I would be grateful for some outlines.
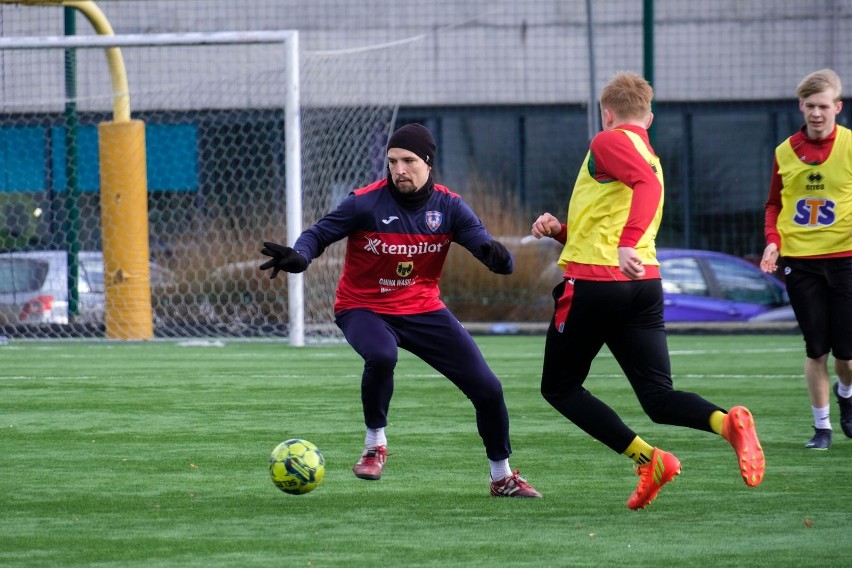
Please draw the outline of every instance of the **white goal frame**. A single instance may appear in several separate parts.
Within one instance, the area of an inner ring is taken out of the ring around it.
[[[20,37],[0,38],[0,51],[11,50],[144,47],[187,45],[271,44],[280,44],[285,51],[286,71],[285,100],[285,166],[287,238],[289,244],[294,243],[302,231],[302,181],[299,34],[296,30],[272,31],[220,32],[204,33],[180,33],[68,36]],[[305,346],[305,311],[303,274],[288,274],[288,297],[289,343],[294,346]]]

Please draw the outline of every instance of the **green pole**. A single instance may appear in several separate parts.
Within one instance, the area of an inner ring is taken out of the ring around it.
[[[647,81],[653,86],[654,84],[654,4],[653,0],[643,0],[643,74]],[[649,138],[653,147],[654,139],[654,128],[653,124],[649,130]],[[652,112],[656,105],[654,100],[652,103]]]
[[[76,48],[65,48],[65,81],[66,99],[64,115],[65,119],[65,138],[66,154],[65,159],[66,181],[66,205],[67,217],[66,224],[68,308],[69,322],[79,314],[79,294],[78,290],[79,272],[78,254],[80,249],[79,236],[79,219],[78,146],[77,139],[78,129],[76,69]],[[75,8],[64,7],[64,28],[66,37],[76,35]]]

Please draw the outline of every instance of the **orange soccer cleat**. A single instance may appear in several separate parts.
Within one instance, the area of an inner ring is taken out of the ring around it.
[[[757,486],[762,482],[766,469],[764,453],[757,436],[753,417],[749,410],[741,405],[732,408],[724,418],[722,428],[722,435],[731,445],[736,453],[741,474],[746,484],[750,486]]]
[[[670,481],[681,472],[681,464],[675,456],[658,448],[654,448],[651,461],[636,468],[636,472],[640,478],[636,489],[630,496],[627,502],[628,508],[634,510],[642,509],[651,503],[656,497],[663,485]]]

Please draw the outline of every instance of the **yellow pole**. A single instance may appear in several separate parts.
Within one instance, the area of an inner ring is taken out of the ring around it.
[[[119,48],[106,48],[106,55],[111,75],[113,94],[113,121],[98,124],[99,143],[102,237],[104,256],[105,302],[105,330],[107,339],[151,339],[153,335],[149,258],[145,130],[143,121],[130,119],[129,89],[124,62]],[[99,35],[114,35],[113,29],[104,15],[93,1],[66,0],[63,5],[75,8],[85,15]]]
[[[113,119],[118,122],[130,120],[129,88],[123,58],[119,47],[105,48],[107,60],[109,66],[113,92]],[[85,16],[99,35],[114,35],[114,32],[107,18],[96,4],[90,0],[0,0],[0,4],[19,4],[31,6],[60,6],[74,8]]]
[[[130,120],[130,111],[129,88],[124,61],[120,49],[115,47],[105,49],[110,74],[113,92],[113,121],[122,122]],[[86,17],[99,35],[114,35],[114,32],[107,18],[96,4],[90,0],[60,0],[61,5],[77,9]]]
[[[104,259],[106,337],[110,339],[151,339],[153,335],[150,282],[147,197],[146,156],[144,122],[130,119],[129,89],[124,61],[119,48],[105,48],[113,89],[113,121],[98,124],[99,146],[102,236]],[[99,7],[92,0],[0,0],[0,3],[16,3],[30,5],[74,7],[85,16],[99,35],[114,35],[111,25]]]
[[[107,339],[150,339],[153,335],[150,278],[148,259],[149,242],[148,238],[145,139],[144,122],[137,120],[119,122],[105,122],[98,125],[101,186],[101,214],[103,230],[105,281],[105,322]]]

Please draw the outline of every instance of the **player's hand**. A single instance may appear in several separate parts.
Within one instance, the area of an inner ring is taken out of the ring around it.
[[[539,239],[544,236],[554,237],[560,234],[562,230],[562,225],[556,217],[546,211],[536,219],[531,228],[531,233],[535,238]]]
[[[760,264],[760,269],[766,273],[774,273],[777,269],[777,260],[779,256],[778,246],[772,243],[767,245],[764,251]]]
[[[264,270],[273,269],[270,278],[274,279],[280,270],[291,273],[300,273],[306,270],[309,264],[308,260],[296,251],[290,247],[270,242],[263,242],[264,247],[259,252],[272,258],[259,266],[259,270]]]
[[[481,245],[481,261],[493,272],[500,274],[511,274],[514,268],[513,257],[510,251],[500,242],[492,239],[489,243]]]
[[[618,247],[619,269],[624,275],[631,279],[638,279],[645,275],[645,271],[642,260],[638,255],[633,247]]]

